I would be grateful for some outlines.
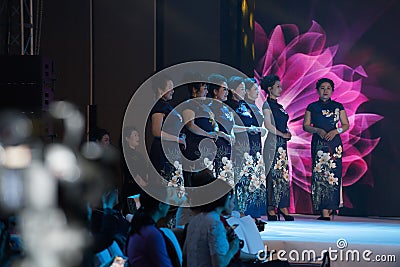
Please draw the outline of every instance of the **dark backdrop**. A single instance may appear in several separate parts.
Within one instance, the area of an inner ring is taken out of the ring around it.
[[[118,1],[94,0],[93,10],[94,48],[94,103],[97,108],[97,126],[110,130],[112,142],[117,143],[121,132],[123,114],[130,98],[138,86],[154,72],[153,44],[154,1],[134,1],[124,0]],[[84,114],[89,101],[90,62],[89,57],[89,29],[91,21],[89,15],[89,1],[73,0],[69,1],[45,1],[40,53],[54,60],[56,76],[55,100],[67,100],[77,105]]]

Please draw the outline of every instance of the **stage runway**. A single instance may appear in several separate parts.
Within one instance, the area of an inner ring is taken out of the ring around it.
[[[295,221],[291,222],[282,221],[272,222],[268,222],[261,236],[269,251],[275,251],[274,257],[285,258],[294,263],[320,263],[319,257],[323,254],[323,250],[330,250],[331,260],[331,266],[337,267],[352,266],[400,266],[400,218],[349,217],[347,216],[335,216],[333,221],[320,221],[315,219],[319,216],[311,215],[295,215]]]

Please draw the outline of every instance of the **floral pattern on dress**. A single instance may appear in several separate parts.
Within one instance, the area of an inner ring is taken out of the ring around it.
[[[242,168],[239,175],[240,179],[236,187],[236,192],[238,200],[238,207],[240,212],[245,213],[249,205],[261,206],[265,205],[266,193],[266,182],[265,167],[262,155],[258,151],[254,157],[248,153],[244,153],[244,160]]]
[[[312,177],[314,181],[312,185],[312,193],[314,209],[319,210],[320,205],[323,200],[332,200],[335,193],[335,191],[339,190],[339,186],[340,178],[336,176],[338,172],[337,167],[337,160],[342,159],[342,146],[340,145],[337,146],[334,153],[326,152],[326,145],[321,142],[317,145],[317,149],[315,161],[313,165]]]
[[[272,206],[278,207],[281,200],[282,196],[289,197],[290,183],[287,152],[282,146],[278,146],[276,155],[272,164],[273,168],[271,169],[271,173],[274,178],[272,181],[273,185],[273,190],[274,192],[272,202],[273,200]]]
[[[322,115],[323,115],[328,118],[331,118],[329,117],[333,116],[333,124],[334,122],[337,129],[338,127],[338,125],[340,116],[340,112],[339,108],[335,108],[335,110],[334,111],[328,110],[322,110]]]
[[[227,158],[228,157],[223,157],[222,160],[222,165],[217,171],[216,168],[217,168],[215,162],[207,158],[204,158],[204,165],[205,167],[213,172],[213,175],[219,179],[226,181],[229,185],[233,187],[235,184],[235,178],[232,161]]]
[[[233,168],[232,161],[227,158],[228,157],[223,157],[222,160],[222,166],[218,171],[218,177],[216,178],[226,181],[229,185],[233,187],[235,185],[234,174]]]
[[[174,164],[175,171],[172,174],[172,176],[168,183],[168,187],[172,187],[177,189],[177,194],[178,198],[182,199],[183,198],[185,194],[184,181],[183,174],[182,165],[179,161],[175,161]]]

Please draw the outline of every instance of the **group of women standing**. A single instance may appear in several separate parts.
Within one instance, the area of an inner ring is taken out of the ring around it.
[[[288,210],[290,203],[290,183],[287,144],[292,136],[288,126],[289,116],[282,105],[278,102],[282,89],[279,77],[275,75],[267,75],[260,80],[260,87],[268,94],[261,111],[255,103],[259,95],[259,86],[255,79],[249,78],[245,79],[235,76],[228,78],[218,74],[213,74],[208,77],[208,82],[195,82],[188,84],[190,99],[183,103],[181,112],[177,112],[168,102],[173,96],[173,81],[167,77],[160,77],[154,84],[157,101],[151,112],[151,130],[154,137],[150,154],[153,165],[169,184],[176,187],[191,186],[193,174],[205,168],[213,170],[216,177],[224,180],[235,187],[236,207],[242,214],[258,218],[266,214],[269,220],[277,220],[281,214],[285,220],[294,220]],[[335,86],[332,80],[324,78],[317,82],[316,87],[320,99],[310,104],[305,113],[303,127],[305,131],[312,133],[312,197],[314,209],[321,212],[320,220],[328,220],[331,212],[339,208],[341,188],[341,162],[343,150],[340,135],[350,127],[343,105],[330,99]],[[207,80],[199,74],[194,74],[193,81],[202,81]],[[261,138],[269,131],[263,147]],[[182,169],[182,157],[186,160]]]

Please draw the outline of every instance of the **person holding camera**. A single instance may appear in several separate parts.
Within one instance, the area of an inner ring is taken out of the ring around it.
[[[243,267],[250,266],[254,267],[255,266],[282,267],[291,266],[287,261],[274,260],[263,262],[258,258],[262,255],[247,253],[242,250],[244,244],[243,240],[239,240],[239,249],[230,262],[227,266],[230,267]],[[235,202],[233,198],[232,199],[228,199],[226,204],[225,209],[221,214],[220,219],[224,226],[225,227],[228,241],[239,237],[235,233],[235,229],[240,225],[236,224],[230,226],[227,220],[232,214],[235,207]]]
[[[213,188],[217,188],[223,192],[228,192],[214,201],[199,207],[201,212],[192,219],[188,225],[184,247],[185,262],[187,267],[203,267],[227,266],[240,249],[239,244],[240,241],[235,235],[229,240],[224,226],[220,219],[222,212],[233,199],[233,190],[226,182],[220,179],[215,179],[212,172],[206,169],[200,172],[199,175],[208,177],[196,177],[199,178],[207,178],[210,182],[214,181]]]

